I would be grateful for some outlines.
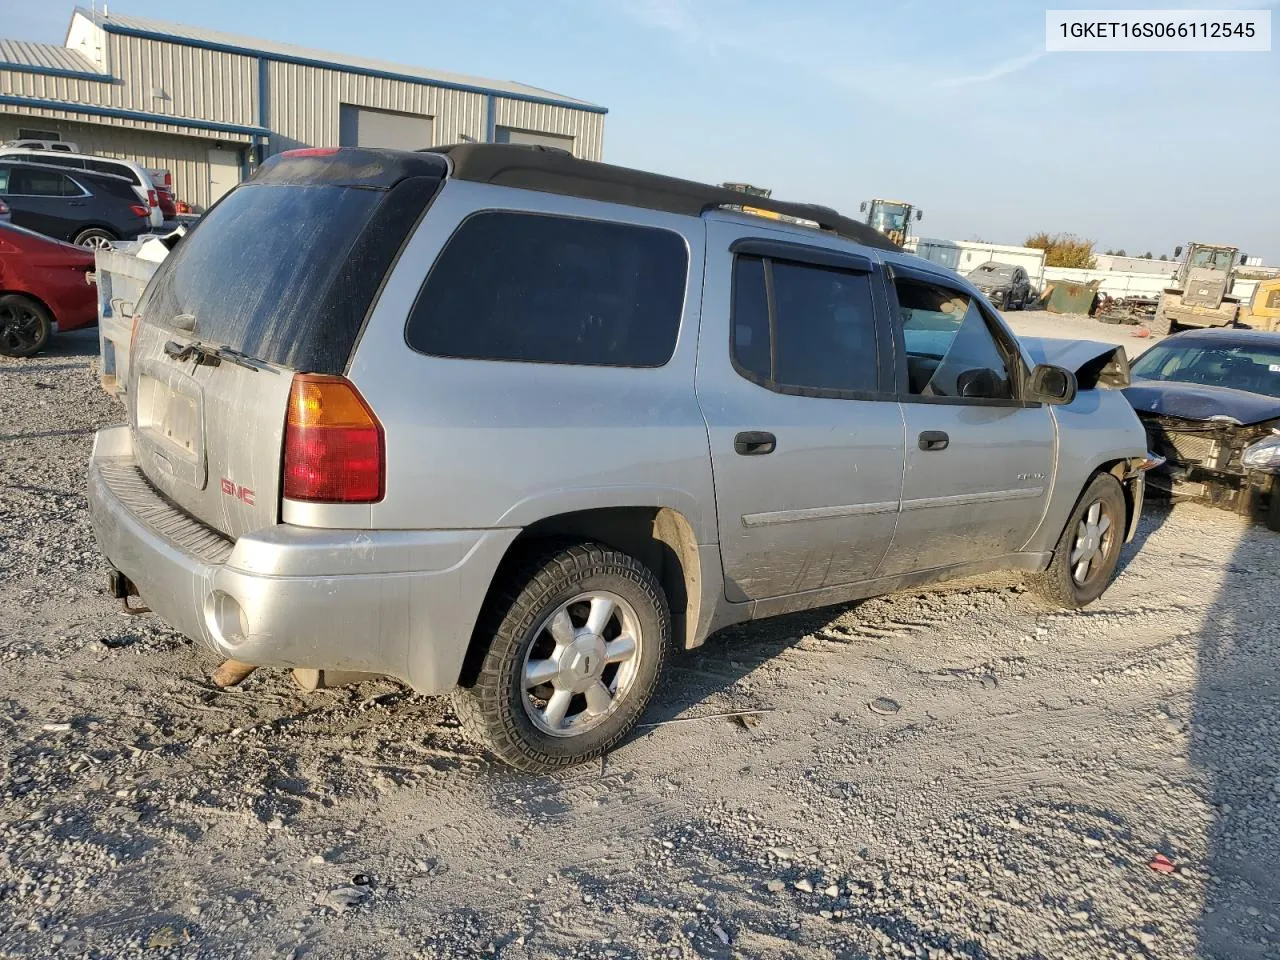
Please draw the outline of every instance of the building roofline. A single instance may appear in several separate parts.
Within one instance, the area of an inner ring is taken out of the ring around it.
[[[17,72],[45,75],[100,82],[108,82],[115,79],[113,75],[108,73],[75,70],[45,65],[28,64],[5,61],[0,61],[0,70],[7,70]]]
[[[565,108],[603,115],[609,111],[606,107],[567,98],[506,90],[481,84],[436,78],[412,73],[325,59],[321,56],[310,56],[262,49],[237,43],[197,38],[172,31],[142,28],[119,22],[77,7],[72,16],[83,15],[105,32],[176,44],[219,52],[258,58],[262,60],[293,64],[472,93]]]
[[[0,94],[0,105],[29,107],[37,109],[56,110],[93,116],[100,116],[218,132],[231,133],[252,137],[271,137],[271,131],[263,127],[226,123],[98,105],[5,94]]]

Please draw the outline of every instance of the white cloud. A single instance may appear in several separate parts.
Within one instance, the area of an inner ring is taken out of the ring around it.
[[[972,74],[942,78],[936,82],[938,86],[944,88],[953,88],[985,83],[1019,72],[1047,56],[1046,50],[1035,50],[1028,53],[1002,61],[983,71]]]

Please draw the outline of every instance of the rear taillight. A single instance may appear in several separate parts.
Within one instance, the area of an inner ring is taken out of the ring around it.
[[[143,206],[140,204],[134,204],[130,206],[131,212],[136,216],[145,218],[150,216],[150,211],[148,207]]]
[[[3,199],[0,199],[0,215],[6,214],[10,212],[9,208]]]
[[[284,439],[283,469],[283,497],[292,500],[334,503],[368,503],[382,500],[385,488],[385,446],[382,428],[373,413],[352,384],[342,377],[299,373],[294,378],[290,392]]]
[[[157,191],[154,189],[149,190],[147,195],[148,199],[148,203],[150,207],[157,207],[159,204],[159,199]]]

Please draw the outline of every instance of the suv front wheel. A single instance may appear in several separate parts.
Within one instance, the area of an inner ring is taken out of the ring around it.
[[[1095,474],[1078,501],[1054,551],[1053,560],[1046,570],[1028,578],[1029,585],[1044,598],[1065,608],[1078,609],[1098,598],[1107,588],[1114,577],[1124,540],[1127,517],[1127,505],[1120,482],[1110,473]]]
[[[503,761],[526,771],[547,772],[601,756],[625,737],[643,713],[656,686],[672,638],[668,602],[653,572],[633,557],[593,542],[546,549],[529,557],[489,603],[479,629],[492,638],[474,684],[454,695],[457,711],[467,729]]]

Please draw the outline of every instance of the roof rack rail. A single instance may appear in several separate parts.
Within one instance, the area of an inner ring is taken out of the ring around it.
[[[709,210],[748,207],[817,223],[821,229],[867,246],[896,251],[902,249],[870,226],[851,220],[829,207],[747,195],[739,191],[593,161],[578,159],[562,148],[527,145],[464,143],[422,150],[449,156],[454,179],[493,184],[634,206],[697,217]]]

